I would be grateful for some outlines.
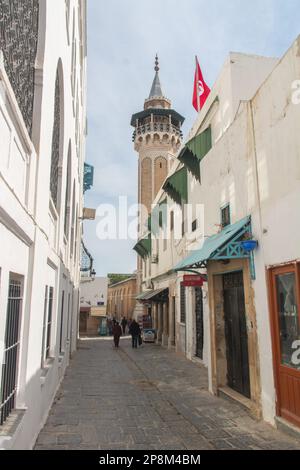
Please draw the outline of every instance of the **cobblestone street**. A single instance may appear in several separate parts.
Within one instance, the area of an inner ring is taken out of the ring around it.
[[[300,443],[274,429],[267,424],[255,422],[240,406],[227,400],[210,395],[207,390],[207,374],[204,368],[156,345],[144,345],[140,350],[131,350],[129,339],[123,339],[119,350],[112,349],[112,340],[82,340],[57,396],[46,425],[39,437],[36,446],[37,450],[54,449],[100,449],[111,450],[115,449],[192,450],[217,449],[300,449]]]

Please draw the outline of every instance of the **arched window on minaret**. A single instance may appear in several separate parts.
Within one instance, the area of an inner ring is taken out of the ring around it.
[[[163,157],[159,157],[155,159],[154,170],[154,179],[155,183],[154,188],[155,193],[154,196],[156,197],[163,183],[167,176],[168,172],[168,166],[167,159]]]

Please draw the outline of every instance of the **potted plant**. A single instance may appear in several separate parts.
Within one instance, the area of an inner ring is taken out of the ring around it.
[[[255,250],[256,249],[258,245],[258,241],[254,239],[253,238],[252,234],[250,232],[246,232],[243,237],[243,238],[241,242],[243,248],[246,252],[250,252]]]

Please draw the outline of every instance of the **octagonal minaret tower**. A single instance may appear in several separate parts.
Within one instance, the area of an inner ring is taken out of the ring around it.
[[[138,188],[138,202],[147,209],[144,211],[140,211],[139,222],[139,238],[145,235],[147,228],[147,220],[151,210],[153,202],[156,196],[173,165],[182,142],[182,134],[181,127],[185,119],[172,108],[171,101],[165,97],[162,91],[159,75],[159,62],[156,54],[155,63],[155,75],[149,96],[145,101],[144,106],[144,110],[132,116],[131,124],[135,129],[133,136],[134,147],[139,156],[138,165],[138,175],[139,179]],[[138,292],[141,288],[141,284],[140,280],[141,276],[142,260],[138,259]]]
[[[133,136],[134,146],[139,155],[139,170],[138,201],[147,208],[147,212],[150,213],[152,204],[167,175],[171,168],[182,142],[182,133],[181,128],[184,118],[171,108],[171,101],[164,96],[161,87],[159,75],[159,64],[157,55],[156,54],[155,65],[155,75],[149,96],[145,101],[144,106],[144,110],[132,116],[131,124],[135,129]],[[144,231],[144,225],[147,220],[140,220],[140,236]],[[147,219],[147,215],[142,218]]]

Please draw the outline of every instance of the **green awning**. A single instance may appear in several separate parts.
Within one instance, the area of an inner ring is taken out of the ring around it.
[[[145,251],[142,247],[139,241],[134,247],[133,250],[136,251],[137,254],[143,258],[146,257],[147,253]]]
[[[152,249],[152,243],[151,234],[148,235],[148,236],[138,241],[138,242],[133,249],[138,253],[138,255],[144,258],[148,256],[150,256]]]
[[[209,126],[206,130],[189,141],[182,150],[179,155],[178,158],[193,175],[200,181],[200,162],[209,151],[212,147],[212,142],[211,127]]]
[[[140,241],[142,247],[147,254],[148,255],[152,254],[151,253],[152,245],[151,234],[149,234],[148,237],[145,238]]]
[[[203,246],[199,249],[195,250],[186,258],[175,266],[174,271],[181,271],[187,269],[197,268],[203,263],[209,260],[214,258],[215,254],[221,249],[226,247],[231,241],[236,240],[238,236],[243,234],[245,231],[249,230],[249,226],[251,219],[250,217],[246,217],[240,221],[223,229],[221,232],[208,238],[204,241]]]
[[[186,203],[188,198],[187,179],[187,170],[184,166],[183,168],[179,170],[168,178],[164,184],[163,189],[173,200],[175,202],[180,205],[185,202]]]
[[[140,293],[136,298],[137,300],[142,301],[152,301],[157,300],[163,297],[169,298],[168,297],[168,292],[169,292],[168,288],[162,288],[154,290],[153,290]]]

